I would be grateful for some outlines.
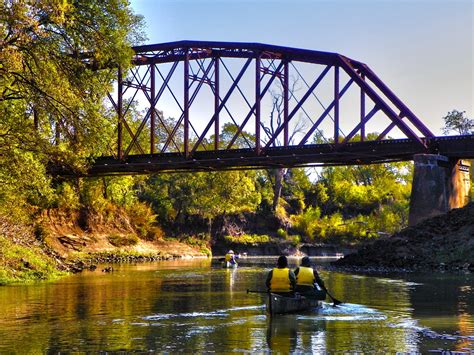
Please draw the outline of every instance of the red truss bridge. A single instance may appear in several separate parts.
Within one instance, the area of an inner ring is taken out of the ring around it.
[[[118,69],[116,91],[108,95],[117,115],[116,138],[111,142],[109,156],[94,158],[89,175],[123,174],[184,171],[208,171],[234,169],[273,168],[324,165],[368,164],[394,161],[411,160],[416,153],[440,154],[452,158],[474,158],[474,136],[435,137],[431,131],[389,88],[367,65],[339,54],[255,43],[181,41],[134,47],[133,67],[127,72]]]

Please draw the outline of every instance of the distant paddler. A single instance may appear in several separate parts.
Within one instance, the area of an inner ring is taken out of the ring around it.
[[[234,254],[233,250],[230,250],[226,253],[224,263],[224,267],[230,268],[234,268],[238,266],[236,259],[239,257]]]

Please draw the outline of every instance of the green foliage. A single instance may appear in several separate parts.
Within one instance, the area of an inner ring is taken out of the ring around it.
[[[181,237],[180,241],[185,243],[194,247],[199,247],[200,252],[209,257],[212,256],[212,253],[210,249],[209,250],[210,236],[204,233],[200,233],[196,235],[185,235]]]
[[[172,174],[151,176],[147,182],[141,185],[140,198],[150,203],[159,217],[168,222],[183,221],[186,216],[195,215],[211,220],[220,215],[237,213],[255,210],[260,202],[260,196],[256,190],[255,181],[255,173],[251,171],[225,171],[223,172],[183,174]]]
[[[58,186],[56,190],[57,200],[57,207],[61,209],[70,209],[72,210],[80,208],[80,201],[78,192],[71,183],[66,181],[62,183]]]
[[[294,246],[298,246],[301,242],[301,237],[298,235],[290,235],[292,236],[288,236],[286,239],[291,242]]]
[[[321,212],[319,208],[315,207],[310,207],[303,212],[303,213],[298,215],[294,215],[291,217],[291,221],[293,229],[300,233],[304,236],[311,240],[313,240],[315,236],[315,232],[317,231],[320,220]]]
[[[129,218],[132,225],[137,232],[140,238],[152,241],[160,239],[164,236],[164,232],[159,227],[155,225],[156,221],[156,217],[153,212],[151,208],[146,203],[138,202],[126,209]]]
[[[31,245],[27,246],[17,244],[0,234],[0,285],[17,282],[30,282],[40,280],[54,279],[65,274],[57,269],[54,260],[45,255],[39,248]]]
[[[87,157],[106,145],[105,141],[113,130],[112,116],[108,115],[104,99],[111,88],[114,77],[109,70],[94,70],[108,66],[128,67],[133,53],[130,46],[144,39],[141,32],[142,18],[132,13],[128,2],[124,0],[107,0],[99,2],[91,0],[77,1],[8,1],[0,5],[0,36],[5,40],[0,47],[0,210],[22,218],[40,208],[55,206],[77,207],[77,200],[68,185],[51,188],[51,182],[45,167],[68,166],[83,172]]]
[[[288,236],[288,234],[284,229],[280,228],[277,231],[277,237],[281,239],[286,239]]]
[[[107,235],[107,241],[108,239],[109,243],[116,247],[121,247],[132,246],[137,244],[139,240],[137,236],[133,234],[126,235],[118,234]]]
[[[247,245],[255,245],[263,243],[269,243],[271,240],[270,236],[266,235],[261,235],[253,234],[251,235],[245,234],[237,236],[232,236],[228,235],[223,238],[229,243]]]

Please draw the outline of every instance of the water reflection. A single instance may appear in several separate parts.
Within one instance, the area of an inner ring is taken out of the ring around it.
[[[276,352],[276,353],[287,354],[295,351],[297,343],[297,326],[298,324],[296,315],[279,315],[281,316],[267,317],[267,343],[270,350]]]
[[[292,353],[357,352],[426,352],[442,349],[462,351],[474,348],[473,289],[472,278],[468,275],[415,275],[369,276],[321,271],[327,286],[335,297],[344,301],[343,305],[334,308],[327,302],[321,309],[303,314],[287,315],[270,318],[265,315],[264,294],[246,294],[246,289],[262,289],[265,276],[275,259],[270,257],[267,264],[241,265],[236,269],[215,268],[208,260],[193,260],[117,266],[112,273],[88,272],[66,278],[54,283],[42,283],[34,285],[0,287],[0,353],[89,352],[109,351],[213,352],[221,353],[230,351]]]

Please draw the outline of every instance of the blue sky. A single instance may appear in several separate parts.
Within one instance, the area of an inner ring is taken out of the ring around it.
[[[435,134],[441,134],[442,118],[451,109],[465,110],[469,117],[473,118],[474,86],[474,39],[474,2],[470,0],[307,0],[280,1],[276,0],[132,0],[131,5],[135,12],[145,17],[148,44],[185,40],[256,42],[340,53],[369,65],[375,72]]]

